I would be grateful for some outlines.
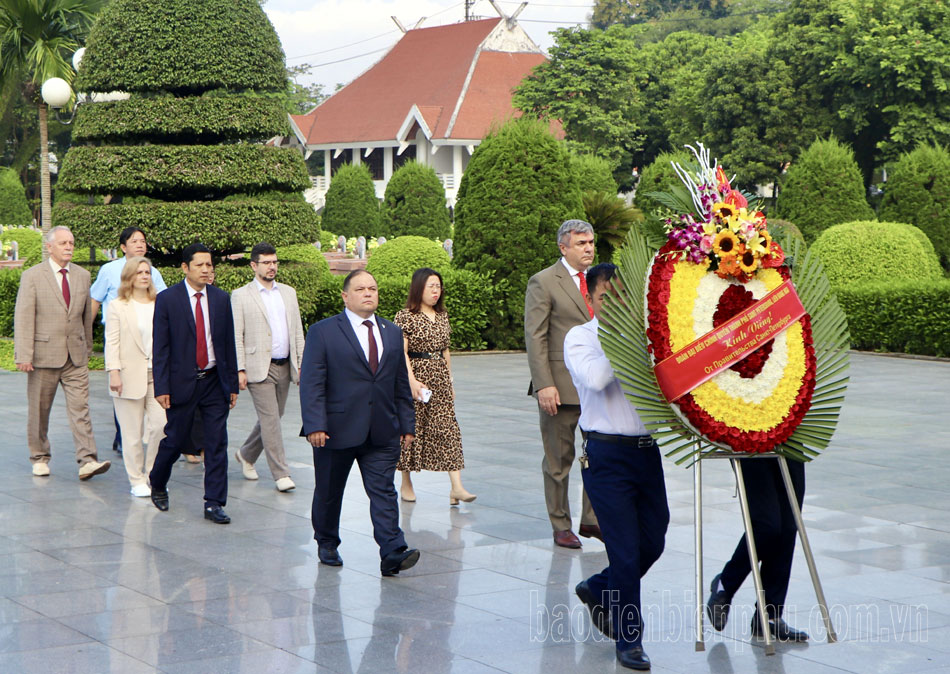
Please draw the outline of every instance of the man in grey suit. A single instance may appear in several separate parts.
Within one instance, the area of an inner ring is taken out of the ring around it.
[[[565,366],[563,353],[565,336],[571,328],[589,321],[593,317],[592,309],[585,301],[587,290],[585,272],[594,259],[594,236],[592,226],[583,220],[567,220],[559,227],[557,239],[562,257],[551,266],[533,275],[527,286],[525,302],[525,339],[531,378],[528,392],[538,399],[541,432],[544,451],[542,466],[546,504],[554,532],[554,541],[559,547],[580,548],[581,542],[573,532],[568,494],[569,476],[575,455],[574,442],[580,411],[579,399],[570,375]],[[583,536],[601,538],[597,520],[586,493],[582,492],[581,525],[578,532]]]
[[[48,436],[49,418],[57,387],[62,386],[66,399],[67,418],[73,434],[80,481],[109,470],[110,461],[99,462],[89,411],[89,380],[88,361],[91,354],[94,315],[89,294],[90,276],[88,271],[71,263],[74,249],[74,237],[68,228],[60,226],[50,230],[44,240],[50,258],[28,269],[22,274],[15,307],[15,362],[18,370],[28,373],[27,388],[28,404],[27,437],[33,476],[48,477],[51,456]]]
[[[292,287],[276,282],[278,259],[275,247],[264,241],[252,247],[251,266],[255,274],[254,280],[231,293],[240,389],[249,389],[259,419],[247,439],[235,455],[247,480],[258,480],[258,475],[254,465],[263,450],[278,490],[284,493],[295,488],[286,460],[280,426],[291,381],[299,383],[300,364],[305,342],[296,292]]]

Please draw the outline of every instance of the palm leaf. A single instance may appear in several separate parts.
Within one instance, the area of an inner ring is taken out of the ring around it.
[[[645,298],[647,275],[655,252],[663,243],[654,246],[643,228],[633,227],[628,232],[624,246],[619,251],[617,297],[608,296],[601,319],[599,337],[604,350],[614,369],[625,395],[665,452],[678,465],[690,466],[707,455],[731,448],[707,441],[679,418],[661,393],[653,371],[653,363],[647,352]],[[848,381],[844,375],[849,367],[849,336],[846,316],[834,296],[820,262],[798,239],[786,236],[780,243],[784,249],[799,296],[806,311],[810,315],[816,362],[816,384],[810,408],[789,439],[772,450],[788,459],[803,462],[810,461],[828,446],[837,424]],[[687,190],[664,193],[651,193],[647,195],[679,212],[691,212],[692,206]]]

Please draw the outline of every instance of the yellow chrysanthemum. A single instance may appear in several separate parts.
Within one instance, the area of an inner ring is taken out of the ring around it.
[[[731,255],[735,255],[740,243],[738,238],[734,232],[729,229],[724,229],[716,235],[713,244],[713,249],[716,254],[721,257]]]

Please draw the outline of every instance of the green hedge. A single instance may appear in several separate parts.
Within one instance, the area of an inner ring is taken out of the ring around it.
[[[311,186],[303,159],[297,150],[246,144],[204,146],[73,146],[66,155],[58,179],[59,188],[71,191],[110,194],[142,193],[155,195],[172,194],[179,199],[191,194],[201,197],[213,192],[252,191],[274,189],[301,191]]]
[[[19,259],[24,260],[24,266],[28,267],[42,261],[43,246],[42,239],[42,233],[38,230],[30,228],[21,228],[8,228],[0,232],[0,245],[7,242],[14,241],[18,242],[18,255]]]
[[[944,267],[950,269],[950,153],[946,148],[921,145],[911,152],[904,154],[889,172],[880,214],[880,219],[910,223],[921,229],[929,237]]]
[[[397,237],[407,235],[416,235],[428,238],[444,240],[450,236],[450,222],[444,188],[435,171],[430,167],[411,161],[398,168],[393,174],[387,185],[381,209],[379,234],[389,237]]]
[[[0,273],[0,337],[12,337],[14,330],[14,311],[22,268],[1,268]]]
[[[0,225],[31,225],[33,218],[26,196],[26,192],[16,171],[0,166]]]
[[[897,282],[893,281],[859,284],[838,291],[837,297],[847,316],[853,347],[859,349],[920,354],[946,357],[950,356],[950,279],[942,279],[934,281],[909,280]]]
[[[811,247],[811,252],[817,254],[833,287],[839,289],[859,284],[877,281],[923,280],[930,281],[941,279],[943,275],[933,246],[922,231],[910,224],[870,221],[843,223],[826,229]]]
[[[369,238],[376,235],[379,227],[379,201],[376,197],[374,183],[366,165],[345,164],[334,171],[325,199],[326,203],[322,216],[323,225],[329,230],[348,238],[362,236]]]
[[[369,258],[366,269],[375,276],[389,276],[410,278],[415,270],[424,267],[429,267],[443,273],[450,268],[451,262],[447,253],[438,242],[419,236],[400,236],[385,243],[374,250]]]
[[[283,91],[287,81],[284,55],[279,38],[257,0],[149,0],[113,0],[102,11],[86,42],[87,49],[76,80],[75,91],[106,92],[117,90],[132,92],[155,90],[196,93],[217,89]]]
[[[873,220],[876,214],[866,200],[863,180],[852,149],[832,138],[828,140],[817,140],[794,161],[781,182],[781,190],[777,200],[774,216],[795,222],[809,244],[815,241],[821,233],[831,226],[846,222]]]
[[[618,191],[618,186],[613,177],[613,168],[610,162],[604,158],[589,154],[571,154],[571,161],[575,174],[577,183],[582,193],[591,192],[606,192],[616,196]]]
[[[148,233],[150,245],[158,249],[177,250],[199,239],[215,251],[241,252],[262,240],[278,246],[316,240],[319,235],[319,218],[307,202],[210,202],[164,202],[143,204],[96,206],[74,206],[62,204],[53,209],[54,225],[65,225],[72,230],[76,239],[87,244],[107,248],[114,247],[121,231],[128,226],[138,226]]]
[[[277,255],[282,265],[286,262],[304,262],[316,265],[323,273],[330,274],[329,265],[323,255],[313,244],[305,243],[277,247]]]
[[[74,142],[103,141],[125,144],[131,141],[165,142],[171,144],[210,143],[225,140],[264,140],[277,135],[291,135],[287,115],[279,101],[260,97],[230,95],[226,96],[179,98],[168,97],[148,98],[137,98],[79,106],[71,138]]]

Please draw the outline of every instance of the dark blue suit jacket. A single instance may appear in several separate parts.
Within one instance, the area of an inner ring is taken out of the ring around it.
[[[393,323],[376,316],[384,349],[375,376],[371,371],[365,355],[345,312],[315,323],[308,331],[301,367],[300,394],[303,425],[301,436],[322,430],[330,436],[325,446],[329,449],[360,447],[369,437],[371,444],[378,446],[398,446],[400,435],[415,433],[415,415],[404,352],[402,331]]]
[[[157,295],[153,321],[153,369],[154,392],[156,396],[170,394],[172,404],[184,403],[193,395],[196,382],[196,338],[195,323],[188,292],[183,281],[168,288]],[[233,320],[229,294],[212,285],[206,286],[212,339],[218,376],[224,397],[239,392],[236,351]]]

